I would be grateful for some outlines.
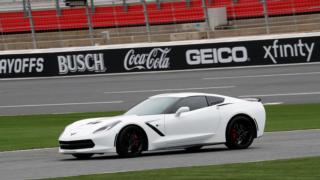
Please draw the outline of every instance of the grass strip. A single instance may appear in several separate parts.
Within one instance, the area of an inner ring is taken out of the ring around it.
[[[27,149],[57,147],[58,145],[57,139],[62,132],[66,125],[78,120],[88,118],[108,116],[113,116],[121,114],[123,112],[96,112],[92,113],[82,113],[60,114],[36,115],[14,116],[0,116],[0,151],[5,151]]]
[[[266,110],[267,117],[266,126],[266,131],[284,131],[295,130],[316,129],[320,129],[320,104],[286,104],[282,105],[275,105],[265,106]]]
[[[0,151],[5,151],[25,149],[40,148],[54,147],[58,146],[57,138],[66,125],[78,120],[92,117],[113,116],[120,114],[124,112],[117,111],[119,112],[104,112],[82,113],[60,114],[38,115],[12,116],[0,116]],[[320,128],[320,104],[300,104],[296,105],[278,105],[266,106],[267,118],[266,131],[281,131],[292,130],[315,129]]]

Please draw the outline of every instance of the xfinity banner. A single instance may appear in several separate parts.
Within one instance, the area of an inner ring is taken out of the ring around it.
[[[110,73],[157,71],[223,67],[244,66],[282,64],[320,62],[320,37],[315,36],[313,37],[307,37],[280,39],[256,40],[219,43],[213,43],[173,45],[169,46],[129,48],[82,51],[66,52],[53,52],[49,53],[0,55],[0,78],[34,77],[57,76]]]

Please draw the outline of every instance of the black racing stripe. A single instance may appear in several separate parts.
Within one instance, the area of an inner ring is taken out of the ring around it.
[[[165,136],[161,131],[149,123],[146,123],[146,125],[147,125],[158,134],[161,136]]]

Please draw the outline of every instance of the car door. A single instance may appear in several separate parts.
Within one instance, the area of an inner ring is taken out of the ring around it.
[[[167,139],[167,146],[179,146],[195,144],[199,144],[208,143],[207,141],[212,137],[213,137],[217,129],[220,119],[220,115],[218,110],[216,106],[209,106],[206,96],[193,96],[184,98],[177,103],[168,114],[165,115],[165,128]],[[176,116],[175,111],[181,107],[189,107],[191,111],[182,113],[180,116]]]

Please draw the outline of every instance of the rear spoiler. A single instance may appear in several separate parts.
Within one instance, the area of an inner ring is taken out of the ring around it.
[[[247,101],[256,102],[261,102],[261,99],[259,98],[250,97],[246,98],[240,98]]]

